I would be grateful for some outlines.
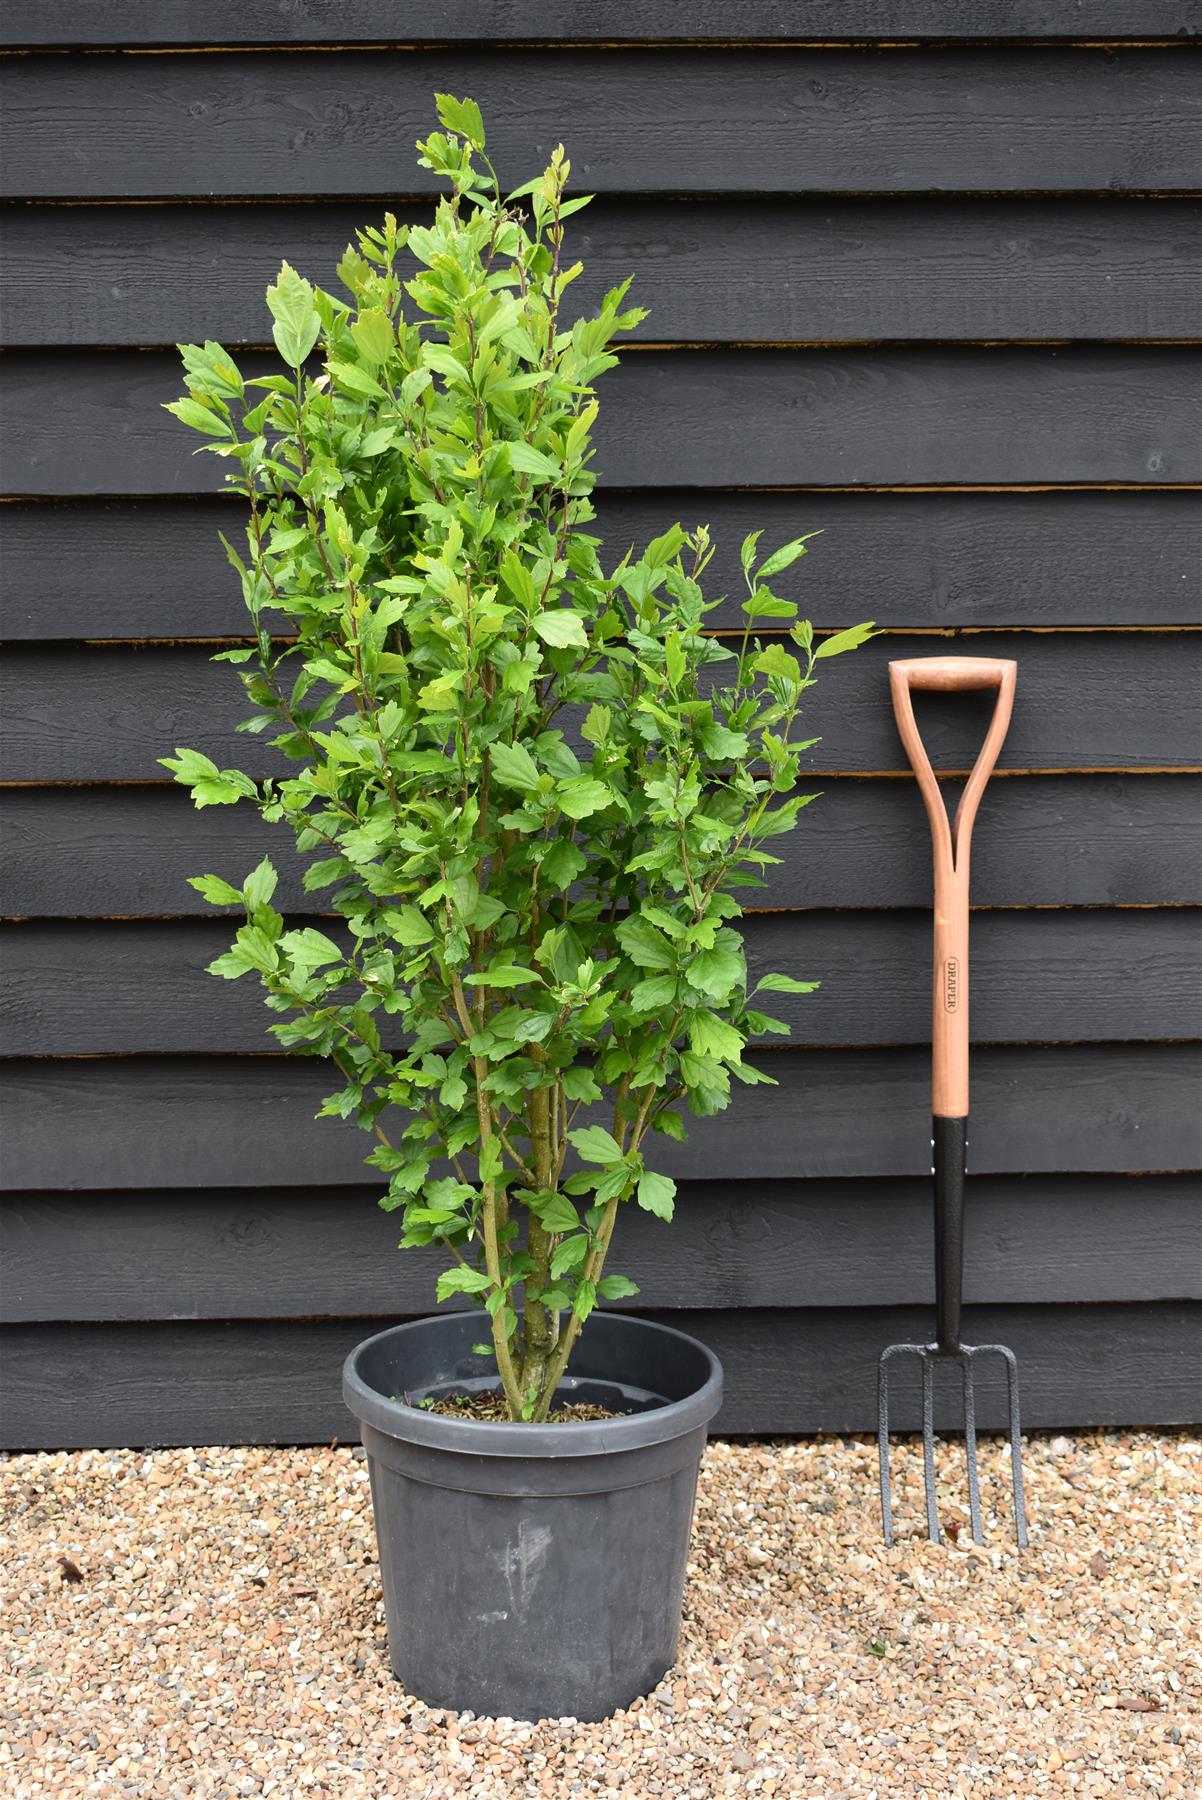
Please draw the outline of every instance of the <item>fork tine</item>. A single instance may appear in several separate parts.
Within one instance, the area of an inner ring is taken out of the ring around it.
[[[922,1364],[922,1401],[924,1480],[929,1540],[935,1543],[941,1542],[935,1484],[934,1447],[934,1358],[926,1352],[920,1352]]]
[[[886,1547],[891,1547],[894,1540],[890,1485],[888,1409],[888,1367],[889,1349],[881,1355],[878,1365],[878,1444],[879,1478],[883,1536]]]
[[[1014,1511],[1017,1542],[1020,1550],[1028,1546],[1028,1534],[1021,1457],[1021,1434],[1019,1408],[1017,1362],[1013,1352],[1003,1346],[998,1346],[1006,1365]]]
[[[977,1457],[974,1380],[971,1352],[965,1355],[963,1365],[963,1395],[966,1457],[972,1539],[975,1544],[983,1544]]]

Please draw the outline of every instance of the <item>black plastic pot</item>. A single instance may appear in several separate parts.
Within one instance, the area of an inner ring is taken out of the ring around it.
[[[722,1374],[718,1360],[696,1340],[649,1321],[598,1311],[588,1321],[559,1394],[621,1410],[625,1416],[606,1421],[537,1425],[462,1420],[421,1411],[420,1399],[496,1386],[495,1363],[471,1350],[482,1334],[478,1313],[454,1313],[391,1328],[358,1345],[344,1365],[344,1398],[359,1422],[370,1471],[393,1671],[410,1692],[433,1706],[527,1720],[569,1716],[594,1722],[629,1704],[655,1685],[674,1661],[698,1466],[708,1423],[721,1402]]]

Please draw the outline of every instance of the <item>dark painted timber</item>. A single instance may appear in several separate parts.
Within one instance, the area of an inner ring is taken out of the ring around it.
[[[0,1182],[5,1188],[71,1190],[360,1183],[371,1139],[349,1123],[313,1115],[336,1084],[325,1066],[300,1057],[135,1057],[117,1059],[9,1060],[4,1098],[6,1152]],[[1186,1171],[1202,1166],[1202,1128],[1196,1104],[1202,1053],[1195,1044],[985,1046],[974,1054],[971,1171],[978,1174],[1127,1173]],[[689,1143],[655,1142],[656,1166],[675,1178],[761,1180],[817,1176],[921,1175],[930,1172],[929,1054],[924,1048],[761,1051],[754,1061],[776,1084],[739,1087],[729,1112],[689,1122]],[[384,1131],[403,1129],[386,1111]]]
[[[0,1236],[6,1273],[0,1307],[5,1322],[341,1316],[429,1308],[447,1254],[437,1248],[399,1253],[397,1219],[374,1205],[379,1188],[365,1187],[105,1193],[19,1193],[0,1203]],[[930,1182],[911,1180],[691,1182],[680,1187],[672,1228],[633,1207],[622,1216],[610,1264],[639,1283],[640,1293],[623,1307],[765,1307],[784,1308],[932,1304]],[[1194,1176],[980,1178],[968,1183],[965,1298],[969,1304],[1128,1302],[1202,1298],[1202,1190]]]
[[[357,1434],[340,1396],[340,1363],[357,1342],[392,1319],[25,1325],[5,1328],[4,1444],[9,1448],[125,1445],[353,1442]],[[1171,1302],[1155,1305],[969,1307],[965,1333],[973,1341],[1004,1341],[1016,1351],[1022,1373],[1023,1424],[1028,1430],[1143,1423],[1194,1424],[1202,1413],[1197,1348],[1201,1312],[1196,1304]],[[876,1357],[886,1343],[929,1333],[929,1309],[867,1308],[661,1312],[648,1315],[683,1327],[713,1346],[726,1370],[725,1403],[714,1424],[720,1433],[776,1434],[870,1432],[876,1420]],[[991,1432],[1003,1426],[1005,1398],[988,1371],[978,1386],[977,1422]],[[918,1397],[898,1384],[891,1396],[891,1423],[911,1432],[919,1423]],[[942,1391],[936,1421],[942,1430],[962,1423],[957,1402],[944,1412]],[[819,1490],[800,1499],[801,1513],[830,1497]]]
[[[201,646],[27,646],[7,648],[0,674],[0,757],[8,782],[148,780],[163,775],[156,760],[180,745],[202,750],[223,766],[235,765],[253,774],[279,774],[287,765],[267,740],[236,733],[236,725],[252,713],[235,670]],[[1202,726],[1195,713],[1202,634],[1146,633],[972,635],[958,646],[966,653],[1019,659],[1018,697],[1000,768],[1037,771],[1197,768],[1202,762]],[[821,740],[803,759],[808,770],[856,773],[908,770],[886,697],[888,661],[953,648],[944,638],[890,634],[822,666],[817,687],[805,699],[798,730]],[[918,711],[929,754],[936,769],[966,772],[976,759],[989,712],[979,694],[923,698]]]
[[[432,93],[447,90],[477,98],[488,124],[490,154],[507,186],[526,180],[559,138],[565,139],[578,189],[591,192],[1180,191],[1199,187],[1197,132],[1202,96],[1179,50],[991,47],[910,51],[785,48],[576,50],[555,48],[419,49],[243,55],[218,53],[155,59],[50,56],[13,61],[0,74],[8,140],[1,193],[8,198],[359,195],[365,192],[442,191],[442,182],[416,165],[408,147],[435,124]]]
[[[294,912],[314,906],[300,886],[301,859],[288,829],[269,827],[249,807],[194,809],[184,790],[166,783],[142,787],[14,788],[0,791],[0,840],[5,848],[0,907],[8,916],[47,918],[154,914],[214,916],[185,878],[211,870],[239,880],[267,854],[280,872],[279,905]],[[978,906],[1202,905],[1202,781],[1191,775],[1028,776],[992,784],[973,845],[972,892]],[[746,891],[745,905],[762,908],[920,907],[930,903],[930,832],[913,781],[829,778],[796,832],[776,841],[781,866],[767,871],[764,888]]]
[[[805,558],[777,583],[820,628],[845,626],[869,610],[881,626],[952,628],[1202,624],[1202,512],[1195,493],[1172,491],[928,492],[740,492],[666,489],[647,493],[602,491],[591,530],[604,541],[603,560],[611,566],[679,518],[687,527],[706,522],[717,550],[704,581],[710,597],[727,599],[708,619],[713,628],[741,628],[744,590],[738,550],[747,533],[760,529],[765,549],[820,529]],[[0,547],[6,579],[0,586],[0,636],[10,640],[221,637],[245,634],[249,617],[217,534],[240,540],[245,512],[235,497],[186,500],[19,502],[0,508]]]
[[[837,207],[807,199],[687,202],[602,196],[570,222],[569,250],[586,265],[570,294],[575,313],[591,314],[616,276],[636,272],[632,295],[651,312],[630,341],[695,342],[1112,338],[1175,339],[1199,336],[1200,216],[1196,201],[1116,205],[1113,199],[967,201],[948,198],[842,199]],[[12,346],[141,345],[216,338],[229,347],[270,341],[270,319],[263,296],[284,258],[322,286],[341,293],[334,269],[357,229],[380,220],[380,204],[88,206],[3,208],[0,231],[8,250],[0,277],[0,341]],[[410,205],[402,216],[424,222],[431,209]]]
[[[655,41],[685,45],[731,39],[736,23],[741,40],[860,40],[1085,39],[1115,42],[1191,37],[1199,32],[1197,13],[1190,0],[1140,0],[1117,7],[1112,0],[979,0],[970,7],[956,0],[807,0],[801,16],[795,0],[743,0],[736,15],[725,0],[644,0],[636,10],[625,0],[592,0],[588,8],[565,9],[560,0],[431,0],[399,12],[394,0],[288,0],[210,0],[201,11],[189,0],[108,0],[102,9],[91,0],[9,0],[0,30],[0,44],[15,46],[273,45],[404,41],[446,43],[529,41],[600,43]]]
[[[0,1038],[6,1055],[37,1056],[262,1052],[276,1048],[267,1028],[279,1018],[268,1010],[256,975],[229,982],[206,975],[206,966],[227,947],[243,914],[223,920],[25,923],[5,926],[0,957]],[[1202,930],[1197,909],[1162,911],[1010,911],[978,913],[973,926],[971,1020],[975,1042],[1141,1041],[1193,1038],[1202,1023]],[[917,911],[764,913],[743,922],[751,987],[771,970],[822,983],[816,994],[764,994],[752,1003],[791,1028],[791,1042],[801,1046],[882,1046],[926,1041],[930,1027],[930,915]],[[300,916],[289,923],[314,923],[350,943],[339,927]],[[385,1041],[401,1040],[381,1015]],[[772,1048],[783,1040],[773,1033],[757,1040]]]
[[[599,384],[604,403],[596,431],[597,468],[604,485],[621,487],[988,485],[1089,483],[1178,484],[1201,479],[1199,358],[1195,349],[1163,346],[971,347],[918,347],[631,351]],[[7,426],[0,491],[9,496],[166,495],[223,488],[222,459],[195,453],[200,439],[161,408],[183,388],[175,353],[21,351],[6,357],[0,376]],[[248,376],[273,365],[257,352],[240,360]]]
[[[342,1353],[387,1317],[428,1311],[440,1255],[400,1255],[363,1133],[313,1116],[331,1072],[272,1052],[258,985],[217,983],[202,970],[230,928],[183,881],[206,869],[239,879],[268,850],[281,869],[280,902],[298,922],[314,914],[290,841],[246,808],[194,810],[153,759],[183,742],[236,762],[249,753],[236,677],[181,640],[238,637],[247,623],[215,532],[242,529],[214,462],[160,407],[180,389],[176,340],[220,337],[252,374],[269,366],[263,291],[283,257],[333,290],[341,245],[385,208],[422,220],[440,183],[414,168],[412,140],[432,126],[435,87],[481,100],[503,181],[526,178],[562,135],[591,206],[569,222],[573,316],[628,273],[651,314],[600,391],[598,530],[611,563],[675,519],[709,523],[720,546],[707,581],[720,629],[741,624],[740,539],[762,527],[764,548],[821,529],[786,589],[821,629],[872,616],[895,634],[826,669],[804,720],[817,801],[779,852],[744,929],[751,961],[824,983],[766,1007],[794,1027],[749,1058],[780,1085],[736,1090],[730,1111],[653,1150],[683,1185],[673,1229],[631,1208],[616,1255],[646,1307],[711,1341],[727,1363],[727,1432],[868,1431],[878,1349],[931,1331],[928,1008],[930,832],[885,705],[885,662],[945,650],[1019,658],[1015,725],[976,829],[966,1333],[1018,1351],[1026,1426],[1196,1422],[1202,1414],[1197,1095],[1202,816],[1196,669],[1202,569],[1198,270],[1201,96],[1190,42],[1202,29],[1193,0],[746,0],[604,0],[568,10],[544,0],[239,0],[8,1],[0,42],[36,50],[0,65],[6,111],[3,306],[2,636],[15,640],[4,712],[3,829],[3,990],[6,1370],[5,1443],[295,1442],[352,1434],[336,1385]],[[985,708],[953,698],[926,705],[920,723],[942,769],[972,762]],[[917,1394],[897,1394],[902,1426],[917,1425]]]

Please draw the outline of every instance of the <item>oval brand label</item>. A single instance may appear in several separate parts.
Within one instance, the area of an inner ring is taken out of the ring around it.
[[[959,967],[957,959],[948,959],[944,965],[944,979],[945,1011],[954,1012],[958,1009],[959,982]]]

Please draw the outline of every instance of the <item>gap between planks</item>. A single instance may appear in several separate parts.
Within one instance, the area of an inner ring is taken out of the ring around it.
[[[761,199],[832,202],[868,200],[901,204],[926,200],[962,202],[983,201],[1045,202],[1050,200],[1128,202],[1164,201],[1179,202],[1202,200],[1202,188],[1116,190],[1085,188],[1037,189],[835,189],[828,188],[767,190],[751,192],[713,188],[690,191],[633,190],[624,188],[604,191],[605,201],[654,199],[658,203],[704,206],[717,201],[749,203]],[[167,195],[98,195],[85,198],[62,195],[9,194],[3,197],[3,205],[68,208],[108,206],[274,206],[285,207],[339,205],[431,208],[442,197],[438,189],[427,192],[337,192],[224,194],[181,191]]]
[[[667,491],[695,494],[699,496],[760,495],[898,494],[927,494],[952,495],[979,493],[1009,494],[1093,492],[1141,493],[1202,492],[1202,482],[1064,482],[988,484],[978,483],[778,484],[728,484],[700,486],[665,483],[638,487],[601,485],[595,490],[602,498],[651,497]],[[230,503],[243,496],[222,489],[132,493],[80,492],[69,494],[0,494],[0,505],[72,507],[83,504],[123,505],[201,503],[217,500]]]
[[[56,914],[0,915],[0,925],[43,925],[62,926],[99,923],[204,925],[236,922],[239,915],[233,907],[201,913],[99,914]],[[969,910],[974,914],[1057,912],[1195,911],[1202,914],[1202,903],[1187,901],[1109,902],[971,903]],[[862,916],[866,914],[889,916],[899,912],[929,914],[929,906],[907,904],[899,906],[835,905],[804,907],[743,907],[741,917],[806,917],[819,914]],[[336,920],[344,915],[312,907],[300,906],[287,909],[291,917]]]
[[[5,1062],[33,1063],[51,1065],[80,1062],[151,1061],[168,1065],[178,1061],[257,1063],[268,1061],[284,1066],[298,1060],[296,1051],[240,1051],[191,1049],[176,1051],[116,1050],[89,1052],[21,1052],[12,1057],[0,1056],[0,1067]],[[1188,1047],[1202,1042],[1195,1036],[1129,1040],[1084,1038],[970,1039],[974,1048],[1061,1050],[1083,1048],[1113,1051]],[[869,1044],[853,1041],[812,1043],[800,1038],[790,1043],[754,1042],[750,1053],[755,1056],[811,1055],[839,1052],[873,1055],[880,1052],[930,1049],[930,1037]],[[1160,1172],[1193,1173],[1189,1170]]]
[[[484,33],[450,38],[432,36],[415,40],[382,38],[331,42],[277,43],[270,40],[147,45],[130,43],[63,45],[33,43],[0,49],[1,58],[57,56],[122,57],[244,55],[351,54],[387,51],[420,54],[463,53],[467,48],[500,52],[624,51],[646,49],[668,52],[684,50],[768,51],[801,50],[809,52],[982,50],[1095,50],[1114,55],[1124,51],[1184,49],[1198,42],[1195,36],[1132,38],[1081,38],[1048,35],[960,37],[953,33],[888,37],[863,36],[843,38],[680,37],[560,38],[498,38]]]
[[[1189,776],[1202,774],[1202,765],[1185,764],[1172,766],[1127,767],[1105,765],[1083,765],[1013,769],[995,768],[989,780],[1055,776],[1075,777],[1084,775],[1123,778],[1146,776]],[[171,789],[177,785],[171,777],[158,778],[0,780],[0,790],[42,790]],[[805,771],[804,783],[820,780],[857,781],[880,780],[914,780],[910,768],[858,771],[819,768]],[[967,779],[973,771],[968,767],[934,770],[937,780]]]

